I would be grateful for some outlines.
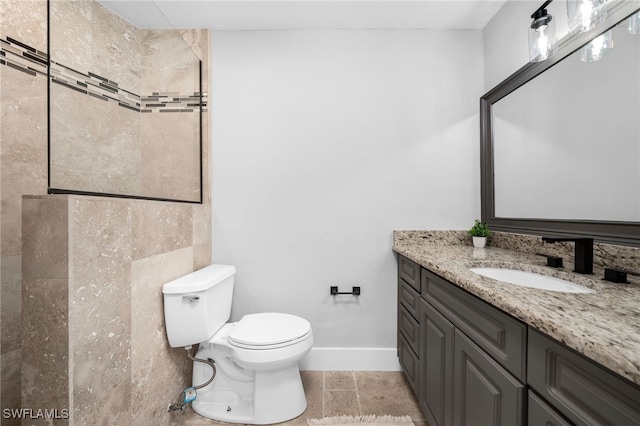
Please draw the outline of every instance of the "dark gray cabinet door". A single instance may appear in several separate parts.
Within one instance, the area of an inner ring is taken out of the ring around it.
[[[525,423],[524,415],[525,409],[526,387],[502,367],[467,337],[456,329],[454,335],[454,425],[459,426],[502,426],[506,425],[515,426],[521,426]]]
[[[454,338],[454,325],[430,305],[422,299],[420,307],[420,348],[419,352],[420,362],[420,373],[421,381],[419,386],[418,397],[421,408],[426,417],[428,423],[432,426],[453,426],[453,360]]]

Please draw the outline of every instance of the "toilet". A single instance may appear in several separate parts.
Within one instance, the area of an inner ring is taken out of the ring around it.
[[[211,384],[197,390],[197,397],[191,404],[195,412],[207,418],[231,423],[262,424],[280,423],[296,417],[305,411],[307,403],[297,363],[312,349],[313,336],[310,324],[307,320],[293,315],[281,313],[259,313],[246,315],[237,322],[229,323],[235,273],[235,266],[214,264],[165,284],[163,288],[165,325],[168,339],[172,347],[189,347],[200,344],[195,358],[215,360],[216,374]],[[207,382],[212,376],[212,367],[204,363],[194,362],[193,369],[192,386],[196,386]]]

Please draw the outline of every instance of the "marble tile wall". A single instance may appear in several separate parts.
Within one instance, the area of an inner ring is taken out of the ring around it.
[[[143,162],[141,167],[142,183],[145,192],[153,196],[165,195],[174,198],[179,197],[186,187],[199,191],[200,174],[198,169],[191,166],[198,163],[198,158],[200,154],[198,145],[185,146],[174,144],[175,140],[198,140],[199,122],[197,115],[187,113],[169,116],[165,114],[142,114],[140,121],[141,134],[145,136],[141,141]],[[147,30],[141,31],[142,59],[142,67],[153,71],[140,81],[141,93],[165,92],[192,93],[198,85],[200,69],[193,59],[197,57],[191,49],[184,49],[185,41],[182,37],[166,37],[166,31]],[[172,158],[174,162],[173,167],[163,167],[167,157]],[[204,39],[200,37],[193,37],[199,44]],[[202,91],[207,94],[208,88],[203,87]],[[192,35],[198,34],[194,31]]]
[[[51,186],[58,189],[196,201],[200,201],[200,107],[206,100],[200,98],[200,59],[186,44],[180,30],[152,30],[138,29],[93,0],[51,1],[50,49],[52,69],[51,102]]]
[[[172,92],[187,93],[198,87],[199,71],[196,61],[198,57],[192,50],[184,48],[185,42],[182,37],[167,37],[167,30],[140,30],[139,34],[141,45],[141,65],[143,70],[148,70],[140,81],[140,93],[165,92]]]
[[[45,194],[47,182],[47,116],[46,101],[47,91],[46,78],[41,75],[32,75],[8,66],[0,65],[0,284],[0,409],[19,408],[21,404],[21,366],[23,355],[30,356],[22,350],[23,313],[22,308],[22,228],[21,224],[22,194]],[[47,50],[46,0],[27,0],[23,1],[1,1],[0,6],[0,39],[12,37],[43,51]],[[20,424],[18,420],[1,418],[2,425]],[[44,287],[42,297],[48,297],[49,289]],[[34,326],[27,317],[25,323],[26,327]],[[41,300],[33,300],[36,305]]]
[[[22,366],[23,407],[70,409],[69,424],[168,424],[172,419],[166,408],[190,382],[191,362],[181,348],[170,348],[166,339],[163,317],[162,284],[207,265],[211,259],[202,255],[203,245],[210,245],[210,240],[202,235],[198,224],[210,218],[210,206],[123,199],[57,195],[25,197],[23,203],[24,244],[23,249],[23,299],[26,321],[23,346],[26,356]]]
[[[176,143],[176,141],[197,141],[199,137],[199,119],[198,114],[187,113],[183,114],[177,113],[168,118],[168,114],[142,114],[139,119],[140,125],[140,131],[144,136],[140,141],[139,145],[141,156],[145,160],[139,164],[139,172],[141,189],[146,196],[177,199],[199,199],[200,183],[200,169],[193,165],[199,165],[199,157],[200,153],[199,144],[185,143]],[[171,166],[167,167],[167,158],[171,158]]]
[[[158,285],[176,276],[209,265],[211,257],[211,214],[208,181],[209,119],[206,113],[203,121],[204,205],[126,201],[117,199],[66,199],[52,196],[32,197],[47,193],[47,81],[43,73],[27,73],[0,61],[0,358],[1,369],[0,408],[70,408],[72,418],[59,424],[131,424],[134,409],[156,417],[162,425],[167,404],[176,397],[191,363],[185,363],[182,351],[170,349],[164,341]],[[47,53],[47,0],[0,1],[0,40],[10,38]],[[83,25],[97,20],[106,28],[107,17],[96,18],[101,12],[92,1],[83,0],[74,2],[55,0],[59,4],[73,3],[82,6],[74,23],[67,28],[83,44],[96,34]],[[181,30],[177,32],[203,60],[204,90],[208,90],[209,32],[202,30]],[[89,54],[75,45],[64,57],[77,64],[94,62],[105,53]],[[113,67],[131,61],[121,58],[108,63],[100,63],[91,71],[107,73]],[[101,131],[89,122],[91,114],[82,119],[79,111],[75,121],[85,121],[84,134]],[[134,156],[126,144],[112,144],[109,149],[125,151]],[[0,418],[2,425],[21,424],[18,419]],[[77,104],[74,91],[69,90],[67,102]],[[108,178],[115,179],[120,169],[116,167]],[[145,316],[145,322],[136,323],[138,313]],[[136,396],[136,407],[131,408],[131,395]],[[93,181],[99,186],[106,173]],[[123,178],[120,185],[133,184]]]
[[[67,349],[69,341],[68,327],[69,323],[69,296],[68,285],[70,272],[69,263],[69,213],[68,204],[64,198],[45,198],[46,203],[38,204],[35,198],[23,199],[22,222],[23,229],[22,282],[22,308],[23,314],[22,335],[22,408],[69,409],[69,353]]]
[[[139,174],[141,157],[139,113],[121,107],[114,103],[98,101],[87,95],[52,83],[51,88],[51,127],[52,131],[51,148],[51,182],[53,187],[98,192],[132,194],[142,194],[142,189]],[[121,157],[120,161],[114,161],[114,153]]]

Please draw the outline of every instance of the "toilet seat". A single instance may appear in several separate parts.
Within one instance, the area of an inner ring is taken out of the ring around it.
[[[259,313],[245,315],[230,331],[227,338],[228,343],[232,346],[247,349],[257,350],[274,349],[293,345],[307,338],[311,333],[311,325],[307,320],[293,315],[280,313]]]
[[[298,361],[310,351],[314,342],[313,333],[307,320],[291,315],[271,313],[267,314],[254,314],[248,315],[236,323],[227,323],[208,341],[201,343],[202,347],[209,348],[241,367],[248,370],[263,371],[272,371],[290,365]],[[244,320],[243,326],[236,330],[237,326]],[[286,325],[279,327],[284,321],[292,327]],[[253,341],[253,344],[241,343]],[[235,336],[235,341],[229,336]]]

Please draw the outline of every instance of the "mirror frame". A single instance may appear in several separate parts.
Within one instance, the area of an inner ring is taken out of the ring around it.
[[[601,242],[621,245],[640,246],[640,222],[631,222],[615,221],[535,219],[496,217],[495,212],[493,140],[492,113],[492,105],[496,102],[575,52],[595,37],[605,32],[627,18],[640,9],[640,0],[612,2],[608,9],[607,18],[593,29],[583,33],[566,35],[559,43],[557,54],[542,62],[528,63],[484,95],[480,100],[481,215],[482,221],[488,224],[492,230],[525,234],[592,237]]]

